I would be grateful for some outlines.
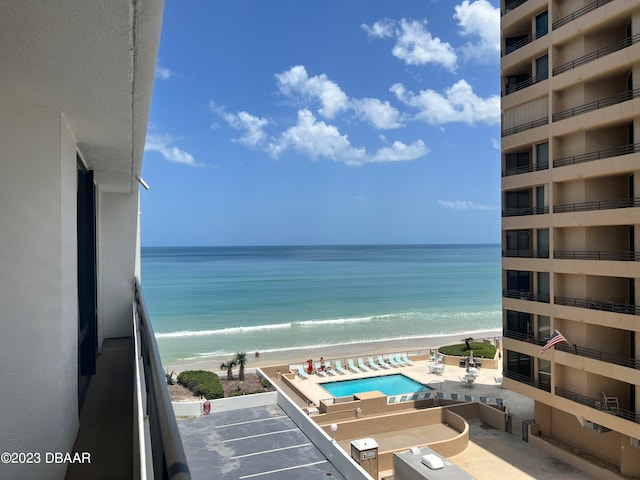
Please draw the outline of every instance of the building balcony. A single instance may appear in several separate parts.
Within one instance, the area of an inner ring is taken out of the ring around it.
[[[553,213],[561,213],[574,212],[591,211],[615,209],[640,207],[640,197],[633,198],[627,198],[612,200],[595,201],[566,204],[554,205],[553,209]]]
[[[640,360],[630,357],[614,354],[577,345],[570,345],[566,343],[555,344],[555,349],[567,353],[608,363],[635,369],[640,371]],[[530,333],[526,333],[510,330],[504,330],[504,337],[532,344],[543,346],[549,338],[548,336],[544,337],[537,337]]]
[[[531,164],[523,166],[512,168],[508,168],[502,171],[502,177],[504,177],[539,171],[547,170],[549,167],[548,163],[542,163],[538,164]]]
[[[524,216],[527,215],[540,215],[549,213],[549,206],[544,206],[542,207],[534,207],[512,208],[508,208],[502,211],[502,217]]]
[[[548,32],[547,28],[530,34],[526,34],[521,36],[507,38],[507,40],[518,38],[518,40],[510,44],[504,49],[501,52],[501,56],[505,56],[521,48],[546,35]]]
[[[506,0],[505,3],[505,7],[501,12],[501,16],[503,16],[523,4],[527,2],[529,0]]]
[[[546,75],[535,77],[537,76],[531,76],[525,80],[519,82],[509,86],[501,91],[501,96],[504,97],[509,95],[513,93],[524,89],[530,86],[548,79],[548,75],[544,74]]]
[[[583,260],[593,260],[616,261],[640,261],[640,252],[628,251],[554,251],[554,259]]]
[[[640,33],[633,36],[614,43],[595,51],[577,58],[569,62],[563,64],[553,69],[553,75],[555,76],[608,55],[640,42]]]
[[[555,30],[576,19],[610,2],[612,0],[597,0],[581,8],[562,18],[558,20],[552,24],[552,29]]]
[[[502,256],[508,258],[549,258],[549,250],[517,250],[511,249],[502,251]]]
[[[640,152],[640,143],[635,143],[606,149],[598,151],[577,155],[556,160],[553,161],[553,167],[555,168],[565,166],[578,164],[587,162],[635,153]]]
[[[140,287],[136,280],[132,320],[133,337],[106,339],[98,360],[96,373],[92,378],[80,416],[80,425],[73,452],[91,452],[91,463],[70,463],[65,479],[70,480],[90,478],[115,478],[122,479],[151,478],[173,480],[190,480],[190,474],[166,384],[166,379]]]
[[[539,119],[528,122],[509,128],[503,130],[501,134],[503,137],[515,134],[524,131],[548,124],[548,116],[543,118]]]
[[[559,387],[555,387],[555,395],[567,399],[585,406],[593,408],[599,411],[613,415],[635,423],[640,423],[640,415],[633,411],[627,410],[619,407],[615,408],[611,408],[604,405],[601,397],[597,398],[590,397]]]
[[[527,376],[517,373],[506,370],[503,373],[503,377],[511,379],[546,392],[551,392],[551,386],[548,384]]]
[[[630,90],[605,98],[591,102],[575,107],[553,114],[552,121],[555,122],[566,119],[589,112],[597,110],[621,103],[638,98],[640,98],[640,89],[633,89],[635,90]]]
[[[601,300],[597,300],[586,298],[575,298],[571,297],[555,296],[554,299],[554,304],[602,311],[632,315],[640,315],[640,307],[635,305],[624,303]]]
[[[530,301],[534,301],[544,303],[550,303],[550,293],[513,290],[505,289],[507,290],[503,290],[503,297],[523,300]]]

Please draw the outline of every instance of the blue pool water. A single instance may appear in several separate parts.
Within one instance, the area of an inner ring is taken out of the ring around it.
[[[429,390],[431,389],[401,374],[394,374],[382,376],[332,382],[322,383],[321,386],[331,394],[336,397],[353,395],[359,393],[377,390],[388,396]]]

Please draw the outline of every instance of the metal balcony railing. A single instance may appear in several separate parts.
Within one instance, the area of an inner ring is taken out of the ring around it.
[[[594,152],[587,153],[564,158],[553,161],[553,168],[583,163],[591,161],[625,155],[633,153],[640,152],[640,143],[635,143],[606,149]]]
[[[593,398],[559,387],[555,387],[555,395],[565,398],[572,401],[610,414],[636,423],[640,423],[640,415],[632,411],[620,408],[613,409],[607,408],[603,408],[602,402],[602,398]]]
[[[512,258],[549,258],[549,250],[519,250],[510,249],[502,251],[502,256]]]
[[[548,205],[543,207],[534,207],[512,208],[508,208],[502,211],[502,216],[504,217],[521,216],[530,215],[549,214],[549,209]]]
[[[508,46],[503,50],[501,52],[501,56],[505,56],[527,45],[535,40],[547,35],[549,29],[545,29],[547,28],[541,30],[527,35],[523,38],[517,42]]]
[[[539,163],[535,164],[531,164],[512,168],[508,168],[502,171],[502,175],[503,177],[532,172],[535,171],[547,170],[549,167],[549,163]]]
[[[539,119],[512,127],[503,130],[501,135],[503,137],[507,136],[538,127],[544,125],[548,124],[548,116],[543,118]]]
[[[578,212],[585,211],[606,210],[610,209],[631,208],[640,207],[640,197],[636,197],[634,198],[626,198],[614,200],[595,201],[587,202],[579,202],[577,203],[556,205],[552,208],[554,213]]]
[[[537,292],[525,291],[511,290],[507,289],[503,291],[503,297],[507,298],[511,298],[544,303],[550,303],[550,294],[543,292]]]
[[[571,61],[554,68],[553,71],[553,76],[558,75],[567,71],[618,51],[628,47],[640,41],[640,33],[616,42],[612,44],[590,53],[577,58]]]
[[[506,88],[506,89],[501,91],[501,96],[506,96],[513,93],[526,88],[532,85],[548,79],[548,75],[537,76],[532,76],[526,80],[517,83]]]
[[[501,16],[502,16],[518,7],[519,6],[523,4],[529,0],[515,0],[509,1],[507,0],[505,3],[505,7],[503,11],[502,9]]]
[[[600,109],[635,99],[640,97],[640,88],[628,91],[622,92],[613,96],[598,100],[576,107],[559,112],[552,116],[552,121],[555,122]]]
[[[597,300],[586,298],[579,298],[556,296],[554,298],[554,303],[558,305],[563,305],[609,312],[636,315],[640,315],[640,307],[631,304],[616,302],[601,300]]]
[[[577,345],[570,345],[567,343],[560,343],[555,345],[555,349],[563,352],[601,361],[626,367],[640,370],[640,361],[631,357],[609,353]],[[537,337],[530,333],[524,333],[511,330],[507,330],[503,333],[505,337],[524,342],[543,346],[549,338],[549,336],[543,337]]]
[[[613,251],[554,251],[554,258],[557,259],[582,260],[595,260],[618,261],[640,261],[640,252],[626,251],[621,251],[617,252]]]
[[[518,373],[512,372],[505,370],[503,373],[503,377],[505,377],[547,392],[551,393],[551,388],[549,384],[539,381],[535,379]]]
[[[562,18],[558,20],[552,24],[552,28],[556,29],[596,9],[597,8],[610,2],[612,0],[596,0],[590,4],[585,6]]]
[[[145,412],[148,418],[151,441],[151,451],[153,459],[153,474],[155,479],[171,480],[190,480],[190,474],[182,442],[166,384],[166,380],[155,338],[138,279],[135,279],[135,307],[137,318],[135,327],[139,330],[140,350],[139,354],[142,358],[145,384],[140,386],[146,391],[146,407]]]

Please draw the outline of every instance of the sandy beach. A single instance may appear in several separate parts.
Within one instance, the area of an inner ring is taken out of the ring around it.
[[[454,335],[438,336],[428,336],[417,338],[345,344],[298,349],[281,350],[276,352],[261,352],[257,359],[254,352],[246,352],[248,360],[247,367],[254,368],[277,365],[302,364],[309,358],[318,361],[321,356],[327,359],[337,359],[385,353],[402,352],[415,352],[420,351],[425,353],[430,349],[446,345],[462,342],[463,338],[490,339],[501,337],[502,331],[496,330]],[[164,364],[165,370],[178,373],[185,370],[201,369],[203,370],[220,371],[220,363],[230,360],[229,356],[213,356],[168,363]]]

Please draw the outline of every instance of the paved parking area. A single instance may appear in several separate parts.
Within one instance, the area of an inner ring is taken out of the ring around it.
[[[344,478],[337,470],[283,411],[276,405],[248,408],[193,418],[178,418],[178,424],[191,472],[192,479],[242,480],[246,479],[267,480],[308,480],[329,478],[343,480]]]

